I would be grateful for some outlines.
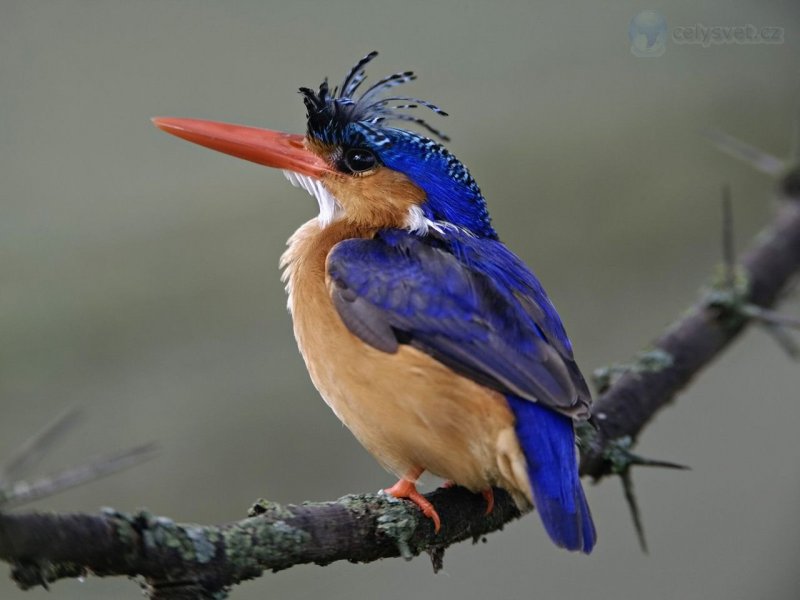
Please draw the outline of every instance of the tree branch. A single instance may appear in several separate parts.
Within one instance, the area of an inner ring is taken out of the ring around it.
[[[23,589],[82,574],[143,576],[150,599],[225,598],[230,585],[259,576],[265,570],[278,570],[305,563],[326,564],[339,560],[366,562],[394,556],[411,557],[428,551],[437,569],[446,546],[469,538],[476,540],[521,515],[507,494],[495,489],[495,510],[485,517],[483,499],[457,487],[436,491],[428,495],[442,517],[442,530],[438,535],[412,504],[378,495],[347,496],[334,502],[282,506],[262,500],[245,520],[220,526],[181,524],[143,512],[126,515],[109,509],[101,514],[0,514],[0,558],[12,564],[12,576]],[[628,466],[646,462],[627,451],[648,421],[743,330],[757,312],[745,307],[770,308],[800,268],[800,202],[788,201],[781,206],[774,222],[760,234],[736,267],[737,278],[744,284],[713,289],[655,340],[653,349],[640,357],[613,381],[606,381],[595,407],[597,429],[581,428],[582,473],[598,479],[610,473],[627,474]],[[606,380],[617,372],[608,370]]]
[[[431,521],[423,516],[413,504],[381,494],[351,495],[332,502],[284,506],[261,500],[251,509],[249,518],[221,526],[182,524],[144,512],[128,514],[108,509],[99,515],[33,513],[16,515],[0,513],[0,558],[12,562],[12,577],[24,590],[66,577],[77,577],[85,574],[143,576],[150,599],[222,597],[230,585],[260,576],[264,570],[278,571],[299,564],[325,565],[335,561],[369,562],[389,557],[412,557],[428,550],[436,562],[445,546],[468,539],[477,540],[521,515],[507,493],[496,489],[493,514],[485,516],[485,500],[459,487],[437,490],[429,495],[442,518],[442,529],[435,535]]]
[[[646,352],[615,381],[604,390],[592,409],[598,425],[597,433],[584,435],[585,446],[582,451],[581,472],[596,479],[611,472],[612,464],[606,458],[611,441],[627,438],[636,439],[644,426],[690,382],[693,377],[725,349],[753,319],[750,306],[766,309],[774,305],[780,294],[800,268],[800,202],[789,200],[782,205],[773,223],[758,235],[754,244],[737,265],[736,271],[743,280],[742,290],[711,290],[667,329],[653,344],[653,351]]]

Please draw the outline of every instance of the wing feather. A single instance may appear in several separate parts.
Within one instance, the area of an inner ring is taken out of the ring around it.
[[[387,230],[370,239],[351,239],[338,243],[329,254],[327,266],[333,303],[348,329],[367,344],[386,352],[396,352],[400,344],[409,344],[432,356],[457,372],[504,393],[511,393],[525,399],[540,402],[566,414],[579,417],[587,417],[591,398],[585,382],[573,359],[571,346],[558,316],[539,282],[517,257],[498,241],[467,236],[424,237],[402,230]]]

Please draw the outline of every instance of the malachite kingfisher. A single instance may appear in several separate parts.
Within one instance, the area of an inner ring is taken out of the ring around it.
[[[489,512],[493,505],[492,485],[507,490],[522,509],[535,506],[552,541],[566,549],[590,553],[596,542],[595,528],[579,478],[574,423],[590,416],[591,394],[573,356],[572,346],[559,316],[536,276],[502,243],[492,225],[484,197],[466,167],[439,142],[388,123],[411,122],[447,142],[446,137],[410,111],[418,107],[443,116],[447,114],[430,102],[393,94],[391,90],[416,78],[412,72],[395,73],[367,87],[365,67],[378,53],[372,51],[351,69],[340,86],[331,89],[326,79],[317,89],[299,88],[308,114],[305,136],[195,119],[154,118],[155,125],[167,132],[209,148],[282,170],[291,183],[308,191],[319,203],[319,215],[301,226],[290,238],[281,262],[297,343],[316,388],[337,416],[384,467],[401,478],[387,493],[413,501],[439,530],[441,522],[433,504],[415,489],[418,477],[425,471],[485,496]]]

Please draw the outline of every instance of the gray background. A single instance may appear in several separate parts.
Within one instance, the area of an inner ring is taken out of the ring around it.
[[[356,443],[314,393],[294,344],[276,263],[289,234],[317,211],[313,200],[268,170],[188,145],[155,130],[147,119],[158,114],[201,117],[300,131],[305,125],[297,87],[341,78],[353,62],[374,47],[382,52],[370,76],[413,67],[421,79],[406,91],[440,103],[453,116],[438,123],[454,138],[450,146],[479,180],[504,240],[536,269],[560,309],[585,370],[630,357],[690,302],[719,260],[719,186],[726,180],[733,186],[740,247],[771,217],[773,181],[718,153],[696,134],[704,126],[721,127],[780,156],[789,153],[792,114],[798,106],[799,10],[795,2],[705,2],[693,8],[625,3],[363,2],[1,0],[0,22],[0,453],[8,453],[64,407],[84,406],[86,420],[39,473],[79,462],[90,455],[156,439],[163,449],[157,461],[40,503],[40,509],[93,511],[104,504],[127,510],[143,506],[184,521],[222,522],[239,518],[260,495],[281,502],[335,498],[349,492],[375,490],[393,482]],[[798,369],[762,331],[753,330],[738,342],[644,433],[642,453],[692,465],[692,472],[639,471],[636,478],[652,553],[641,555],[616,480],[587,489],[599,532],[599,546],[590,558],[552,548],[535,516],[514,524],[476,547],[465,543],[448,551],[443,574],[432,575],[427,559],[296,568],[239,586],[236,598],[654,598],[791,598],[800,591],[798,509],[800,502]],[[643,7],[659,10],[671,26],[695,24],[785,27],[784,45],[687,46],[670,42],[662,58],[638,59],[629,52],[628,23]],[[0,580],[0,598],[140,598],[131,581],[91,579],[24,594]]]

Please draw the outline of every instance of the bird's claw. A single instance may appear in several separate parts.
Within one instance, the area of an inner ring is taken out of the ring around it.
[[[441,520],[433,505],[425,496],[418,492],[414,482],[406,479],[400,479],[395,485],[383,491],[397,499],[406,499],[416,504],[424,515],[433,521],[435,533],[439,533],[441,526]]]

